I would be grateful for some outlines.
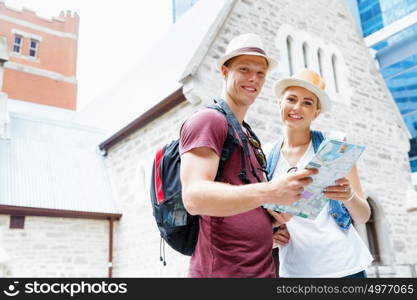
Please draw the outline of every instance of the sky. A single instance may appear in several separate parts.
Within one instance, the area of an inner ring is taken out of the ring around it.
[[[61,10],[77,12],[80,17],[77,72],[78,86],[78,97],[77,110],[82,109],[86,104],[118,82],[123,75],[128,72],[132,65],[140,61],[143,56],[151,50],[152,46],[166,34],[172,25],[172,0],[154,0],[150,1],[128,0],[111,1],[107,0],[3,0],[7,6],[19,9],[25,7],[35,11],[37,15],[46,18],[58,17]]]

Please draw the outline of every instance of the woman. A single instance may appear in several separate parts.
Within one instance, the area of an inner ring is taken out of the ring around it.
[[[352,220],[356,223],[366,223],[370,216],[370,206],[364,198],[356,167],[353,167],[347,177],[338,179],[334,186],[327,187],[323,192],[326,197],[332,199],[314,220],[294,216],[290,218],[285,214],[269,211],[278,220],[288,220],[274,236],[274,242],[279,244],[279,258],[280,262],[279,273],[281,277],[366,277],[365,269],[374,260],[352,224]],[[310,70],[304,69],[290,78],[278,81],[275,86],[275,92],[278,98],[281,117],[284,127],[284,136],[279,143],[275,144],[268,157],[269,169],[269,177],[281,176],[289,171],[303,168],[311,160],[325,136],[320,132],[312,131],[310,127],[312,122],[322,113],[330,110],[330,99],[324,90],[325,84],[318,74]]]

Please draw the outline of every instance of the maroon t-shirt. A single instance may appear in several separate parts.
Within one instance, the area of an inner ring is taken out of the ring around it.
[[[247,212],[227,217],[200,216],[200,227],[197,245],[190,262],[189,277],[275,277],[275,268],[271,254],[272,246],[272,227],[270,215],[261,206]],[[212,109],[205,109],[195,114],[182,125],[180,136],[180,155],[197,147],[207,147],[213,149],[220,158],[227,132],[227,121],[221,113]],[[242,183],[238,176],[241,170],[241,152],[238,146],[225,165],[222,181],[235,185],[241,185]],[[264,179],[264,175],[249,144],[252,165],[256,168],[258,177]],[[258,182],[251,172],[249,158],[245,155],[248,178],[253,183]]]

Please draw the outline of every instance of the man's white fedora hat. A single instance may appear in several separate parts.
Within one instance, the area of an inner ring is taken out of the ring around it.
[[[277,62],[266,54],[261,38],[257,35],[252,33],[247,33],[238,36],[232,39],[229,43],[226,50],[225,54],[219,58],[217,66],[219,70],[223,64],[230,59],[237,56],[244,55],[251,55],[260,56],[264,57],[267,61],[269,66],[269,70],[273,69],[277,64]]]
[[[280,97],[288,87],[293,86],[297,86],[302,87],[306,89],[315,94],[318,98],[320,102],[321,112],[328,112],[331,108],[331,101],[328,95],[325,91],[325,84],[324,80],[320,76],[320,75],[313,71],[308,69],[302,69],[291,77],[282,79],[277,81],[274,86],[274,90],[276,95]]]

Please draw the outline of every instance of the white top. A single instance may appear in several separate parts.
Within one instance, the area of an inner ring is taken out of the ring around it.
[[[315,220],[306,219],[301,217],[295,216],[287,223],[287,228],[290,234],[290,238],[289,243],[285,246],[280,246],[279,256],[280,260],[280,266],[279,273],[281,277],[342,277],[366,270],[367,266],[371,263],[373,259],[368,249],[358,234],[355,228],[351,225],[346,232],[342,231],[328,213],[329,207],[328,203]],[[314,155],[314,151],[311,140],[308,148],[296,165],[299,170],[303,168],[311,160]],[[273,174],[274,177],[286,174],[287,170],[291,167],[281,152],[277,166]]]

